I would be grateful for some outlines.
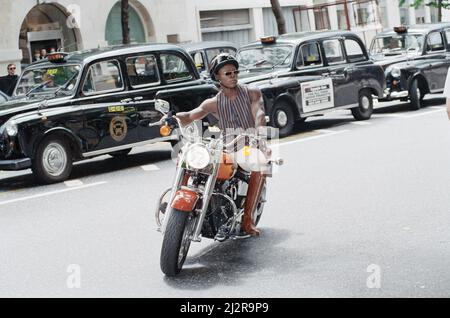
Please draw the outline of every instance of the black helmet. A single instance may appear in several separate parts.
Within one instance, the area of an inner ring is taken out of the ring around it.
[[[228,53],[222,53],[213,58],[213,59],[210,64],[210,75],[212,80],[216,82],[216,76],[221,68],[228,64],[232,64],[233,65],[238,69],[239,69],[239,64],[237,60],[236,60],[234,56]]]

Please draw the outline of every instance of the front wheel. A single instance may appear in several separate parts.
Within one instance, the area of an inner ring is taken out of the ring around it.
[[[47,184],[55,183],[64,181],[69,177],[72,170],[73,164],[72,151],[68,142],[64,137],[56,136],[50,136],[40,143],[37,149],[35,157],[33,161],[32,168],[34,174],[40,183]]]
[[[172,277],[178,275],[180,272],[186,259],[189,249],[191,241],[191,237],[193,234],[195,221],[192,213],[183,212],[172,208],[165,232],[161,251],[160,266],[163,273],[167,276]]]
[[[359,97],[359,106],[355,108],[351,109],[353,117],[357,120],[359,121],[366,120],[370,119],[373,113],[373,98],[371,92],[368,90],[364,90],[360,92]]]

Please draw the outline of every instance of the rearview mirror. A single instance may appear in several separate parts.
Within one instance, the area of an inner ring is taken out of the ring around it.
[[[155,102],[155,109],[160,112],[164,114],[164,115],[169,113],[170,111],[170,103],[167,101],[161,99],[157,99]]]

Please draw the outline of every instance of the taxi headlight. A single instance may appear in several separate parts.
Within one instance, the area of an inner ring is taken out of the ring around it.
[[[10,137],[12,137],[16,136],[18,132],[18,128],[16,122],[13,120],[9,120],[5,125],[5,129],[7,133]]]
[[[205,147],[198,145],[196,145],[191,148],[188,151],[186,155],[186,161],[189,166],[190,167],[194,169],[201,170],[205,168],[210,164],[211,158],[211,157],[208,151]]]
[[[391,76],[395,78],[400,78],[401,76],[401,72],[400,68],[396,67],[393,67],[391,70]]]

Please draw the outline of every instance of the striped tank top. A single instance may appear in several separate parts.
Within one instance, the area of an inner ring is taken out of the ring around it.
[[[251,100],[248,87],[239,85],[237,87],[238,93],[235,100],[228,99],[222,91],[217,96],[219,120],[219,126],[220,130],[224,131],[227,129],[240,129],[244,131],[252,128],[254,129],[256,125],[254,117],[251,108]]]

